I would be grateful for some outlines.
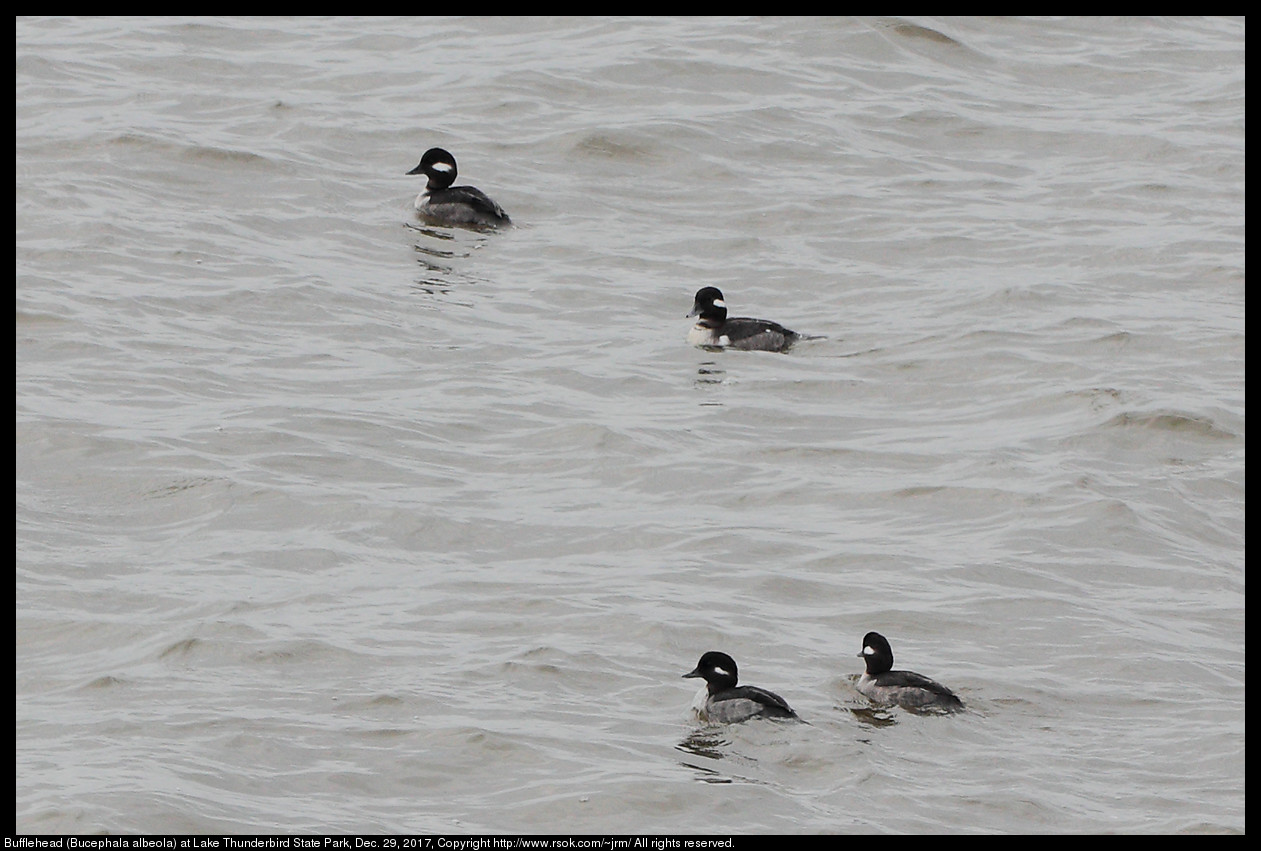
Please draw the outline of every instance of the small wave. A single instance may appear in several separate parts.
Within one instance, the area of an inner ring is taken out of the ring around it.
[[[1104,425],[1111,427],[1134,427],[1155,429],[1178,432],[1188,432],[1214,438],[1235,438],[1236,434],[1219,426],[1207,418],[1178,412],[1165,412],[1135,413],[1125,412],[1114,417]]]

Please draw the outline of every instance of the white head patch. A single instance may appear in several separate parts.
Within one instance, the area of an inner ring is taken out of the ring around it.
[[[726,308],[725,302],[721,299],[715,299],[712,303],[714,306]]]
[[[730,673],[719,666],[715,666],[714,669],[715,672],[724,676],[730,676]]]
[[[870,646],[865,646],[863,649],[863,655],[873,655],[877,652]]]
[[[432,170],[440,172],[449,172],[455,168],[452,164],[444,162],[436,162],[431,167]]]

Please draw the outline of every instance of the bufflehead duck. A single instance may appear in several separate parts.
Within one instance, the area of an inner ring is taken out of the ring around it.
[[[406,174],[423,174],[427,176],[427,187],[416,197],[415,208],[420,215],[430,222],[443,225],[467,225],[489,227],[511,224],[509,217],[499,205],[473,186],[451,186],[457,175],[456,161],[452,154],[442,148],[430,148],[423,156],[419,164]]]
[[[695,346],[783,352],[803,336],[774,322],[749,318],[727,318],[727,310],[721,291],[714,287],[704,287],[696,293],[693,308],[687,317],[698,316],[699,318],[688,334],[688,342]]]
[[[870,632],[864,637],[862,651],[857,655],[866,659],[866,670],[857,681],[856,687],[859,692],[875,702],[883,704],[896,704],[908,709],[918,710],[933,709],[952,711],[964,708],[962,701],[946,687],[922,675],[906,671],[892,671],[893,654],[888,641],[880,633]]]
[[[708,685],[698,693],[693,709],[702,721],[717,723],[730,723],[743,721],[756,717],[784,719],[798,719],[797,715],[781,697],[769,691],[754,686],[737,686],[738,674],[736,663],[730,656],[722,652],[710,651],[701,657],[695,669],[682,678],[703,678]]]

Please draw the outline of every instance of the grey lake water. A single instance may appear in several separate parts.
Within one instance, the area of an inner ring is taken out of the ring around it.
[[[18,18],[16,25],[16,825],[17,833],[797,833],[1244,832],[1245,22],[1241,18]],[[435,144],[514,217],[515,227],[491,233],[433,227],[415,219],[413,165]],[[704,726],[688,713],[698,681],[680,679],[708,649],[731,653],[745,682],[777,691],[810,723]],[[867,630],[888,636],[900,666],[946,682],[969,707],[952,717],[873,708],[853,689]],[[814,337],[785,354],[707,351],[686,345],[692,295],[717,285],[734,314],[770,318]]]

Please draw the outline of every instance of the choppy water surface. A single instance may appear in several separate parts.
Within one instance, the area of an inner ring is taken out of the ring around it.
[[[1244,21],[1221,19],[161,19],[18,19],[16,97],[17,832],[441,831],[574,832],[1244,831]],[[502,203],[519,226],[496,235],[422,227],[411,215],[418,180],[403,175],[432,144],[455,152],[462,177]],[[696,682],[679,678],[710,648],[732,653],[745,681],[776,690],[811,723],[703,728],[687,717]],[[852,688],[863,633],[888,635],[899,661],[956,689],[971,709],[948,719],[870,710]],[[785,354],[704,352],[684,343],[693,292],[718,285],[733,309],[822,337]]]

